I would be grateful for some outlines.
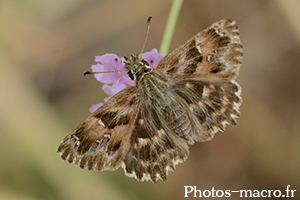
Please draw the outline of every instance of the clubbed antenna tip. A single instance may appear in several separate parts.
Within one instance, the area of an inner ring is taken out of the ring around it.
[[[153,16],[149,16],[147,20],[147,26],[145,40],[144,41],[140,55],[140,58],[142,58],[142,55],[146,44],[149,32],[150,28],[150,24],[152,17]]]
[[[87,71],[85,73],[84,71],[84,76],[89,75],[93,74],[91,73],[93,72]]]
[[[151,16],[149,16],[147,20],[147,24],[149,24],[151,21],[153,17]]]

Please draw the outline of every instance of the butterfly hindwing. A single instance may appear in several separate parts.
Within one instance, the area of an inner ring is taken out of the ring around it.
[[[236,125],[236,118],[240,116],[239,107],[241,104],[241,88],[234,80],[230,81],[214,82],[203,81],[189,80],[179,80],[173,87],[174,92],[178,95],[178,99],[182,99],[187,103],[189,111],[192,113],[190,119],[191,122],[195,122],[192,128],[193,132],[192,133],[194,141],[203,142],[211,140],[218,131],[224,131],[227,124]]]
[[[175,170],[175,165],[185,161],[189,153],[187,144],[185,140],[172,132],[165,126],[163,121],[157,120],[160,114],[155,112],[155,110],[146,110],[142,106],[134,125],[129,142],[128,152],[123,156],[123,167],[127,176],[134,177],[139,181],[150,180],[155,183],[158,179],[165,180],[167,179],[168,171],[172,171]],[[145,111],[150,113],[146,115],[142,114]]]

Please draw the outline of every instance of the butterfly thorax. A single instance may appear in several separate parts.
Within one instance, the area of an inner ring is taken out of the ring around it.
[[[136,83],[140,81],[144,76],[146,74],[150,73],[152,70],[152,68],[150,68],[148,63],[142,58],[140,58],[136,55],[133,55],[133,53],[129,59],[125,57],[125,69],[127,69],[127,72],[130,78],[136,82]]]
[[[189,124],[187,123],[188,115],[183,106],[182,103],[178,97],[173,91],[172,86],[173,85],[172,80],[158,69],[149,67],[147,62],[141,59],[136,56],[132,55],[130,61],[128,58],[125,63],[125,67],[128,71],[129,77],[131,74],[134,79],[138,93],[138,95],[141,100],[139,103],[139,107],[143,107],[147,112],[140,115],[147,118],[151,121],[158,120],[161,125],[162,130],[169,131],[181,136],[189,134],[191,128]],[[151,129],[149,122],[144,122],[144,125],[147,129]],[[184,121],[179,126],[177,123],[178,119]],[[154,132],[156,130],[151,130]]]
[[[142,58],[140,58],[136,55],[131,55],[130,59],[126,58],[125,64],[125,68],[127,69],[128,74],[131,79],[135,81],[135,84],[138,89],[140,96],[140,97],[144,99],[142,100],[151,101],[152,104],[159,103],[163,100],[165,105],[168,102],[164,102],[168,99],[168,93],[169,89],[168,88],[170,85],[169,80],[166,75],[165,75],[158,70],[154,68],[149,67],[149,64]]]

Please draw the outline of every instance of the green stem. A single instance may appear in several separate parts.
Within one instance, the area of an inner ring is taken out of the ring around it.
[[[173,1],[168,18],[167,24],[165,30],[161,44],[159,52],[161,53],[159,54],[166,55],[169,51],[173,35],[178,17],[183,1],[184,0],[173,0]]]

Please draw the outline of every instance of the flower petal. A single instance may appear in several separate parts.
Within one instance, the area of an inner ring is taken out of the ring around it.
[[[112,86],[108,85],[104,85],[103,84],[102,89],[107,95],[113,95],[112,90]]]
[[[101,62],[98,64],[94,65],[91,67],[93,72],[104,72],[117,70],[124,69],[124,64],[123,62],[117,55],[113,54],[105,54],[101,56],[96,56],[95,59],[96,62]],[[98,81],[103,83],[106,84],[111,84],[117,81],[121,76],[121,74],[112,72],[113,73],[109,73],[95,74],[94,76]]]
[[[103,83],[106,84],[111,84],[118,80],[120,76],[118,75],[120,74],[114,73],[103,73],[99,74],[95,74],[94,76],[98,81]],[[104,66],[100,64],[95,64],[97,65],[92,65],[92,67],[91,67],[93,72],[104,72],[109,70],[106,70]]]
[[[89,110],[91,113],[95,112],[98,108],[102,106],[104,103],[97,103],[99,104],[95,104],[90,107]]]
[[[115,54],[108,53],[101,56],[95,56],[95,61],[101,63],[104,67],[105,65],[105,70],[110,71],[115,70],[124,69],[124,64],[120,58]]]
[[[122,71],[118,72],[107,73],[97,74],[94,75],[96,79],[100,82],[104,83],[105,85],[102,86],[102,89],[109,97],[104,98],[104,102],[108,101],[112,96],[116,94],[120,91],[126,88],[126,85],[132,86],[136,85],[134,81],[130,79],[126,71]],[[96,56],[95,61],[101,63],[96,64],[91,67],[93,72],[104,72],[117,70],[124,69],[124,58],[120,59],[117,55],[109,53],[101,56]],[[145,52],[142,57],[148,62],[150,67],[154,67],[154,64],[160,61],[164,57],[158,53],[157,49],[153,48],[150,52]],[[99,103],[93,105],[89,108],[90,112],[96,111],[99,107],[103,105],[103,103]],[[113,84],[111,86],[106,84]]]
[[[158,50],[154,48],[155,49],[153,49],[149,52],[145,52],[142,56],[149,64],[150,67],[154,67],[154,64],[160,61],[164,56],[162,56],[159,52],[158,54]]]
[[[117,93],[126,88],[126,85],[122,79],[120,79],[112,85],[112,87],[111,91],[113,95],[117,94]]]

